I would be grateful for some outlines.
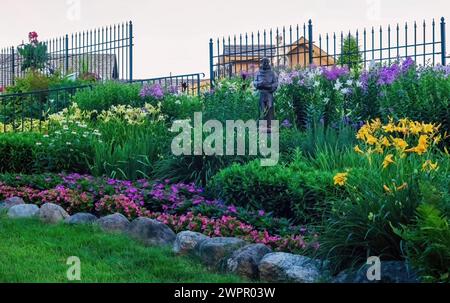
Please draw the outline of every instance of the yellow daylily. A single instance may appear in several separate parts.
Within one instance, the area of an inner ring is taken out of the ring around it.
[[[386,193],[392,193],[392,190],[386,185],[384,185],[383,188],[384,189]]]
[[[393,159],[394,155],[390,154],[386,156],[383,162],[383,168],[385,169],[389,167],[390,165],[395,163],[395,161]]]
[[[360,154],[364,154],[364,152],[360,149],[359,145],[356,145],[354,149],[355,152]]]
[[[439,169],[438,162],[434,163],[430,160],[427,160],[422,166],[422,170],[425,171],[435,171]]]
[[[394,147],[395,147],[399,150],[403,151],[409,146],[407,142],[404,140],[400,138],[394,138],[392,137],[391,139],[393,143]]]
[[[338,173],[334,178],[334,185],[337,186],[345,186],[346,183],[348,179],[348,173]]]
[[[396,188],[397,191],[401,191],[406,189],[408,188],[408,184],[406,182],[404,183],[400,186]]]

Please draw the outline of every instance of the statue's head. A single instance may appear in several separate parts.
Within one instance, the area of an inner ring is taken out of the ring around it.
[[[261,60],[261,69],[264,70],[270,70],[271,68],[271,64],[269,58],[266,58],[266,57]]]

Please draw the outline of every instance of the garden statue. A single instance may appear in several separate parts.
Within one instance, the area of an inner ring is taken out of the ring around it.
[[[274,97],[273,95],[278,88],[278,77],[274,71],[272,70],[270,60],[267,58],[263,58],[261,62],[260,70],[257,74],[254,84],[256,88],[260,93],[260,111],[263,119],[267,121],[268,129],[269,131],[271,128],[271,123],[275,118]]]

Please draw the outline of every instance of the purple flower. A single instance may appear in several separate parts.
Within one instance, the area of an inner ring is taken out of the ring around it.
[[[292,125],[289,120],[284,120],[281,125],[282,127],[287,128],[291,128],[292,126]]]
[[[394,64],[388,67],[382,67],[379,71],[378,85],[382,86],[383,85],[389,85],[393,83],[398,77],[401,73],[401,69],[399,65],[398,64]]]
[[[349,75],[349,71],[348,67],[340,67],[334,66],[330,68],[323,68],[322,71],[325,78],[330,81],[335,81],[340,78]]]
[[[173,85],[169,86],[168,90],[169,94],[176,95],[178,94],[178,87],[176,85]]]
[[[153,97],[154,98],[158,100],[159,100],[163,99],[164,95],[164,91],[161,85],[157,83],[156,84],[150,85],[144,85],[144,86],[141,90],[140,94],[141,98]]]
[[[237,208],[233,205],[232,205],[228,207],[228,212],[236,214],[237,212]]]
[[[260,210],[259,212],[258,210],[258,214],[261,218],[262,217],[265,215],[265,211],[264,210]]]
[[[408,57],[402,64],[402,72],[404,73],[409,71],[410,69],[411,68],[415,66],[415,64],[414,60],[410,57]]]

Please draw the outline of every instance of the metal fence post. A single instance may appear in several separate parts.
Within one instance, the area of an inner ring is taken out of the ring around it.
[[[313,54],[314,56],[313,47],[314,47],[313,42],[313,29],[312,20],[310,19],[308,23],[308,38],[309,46],[308,44],[309,50],[309,63],[310,65],[313,64]]]
[[[129,36],[130,34],[129,41],[129,81],[131,84],[133,81],[133,24],[131,20],[129,23]]]
[[[70,35],[66,34],[65,41],[65,74],[67,75],[69,72],[69,36]]]
[[[442,61],[442,65],[445,66],[446,64],[446,28],[445,19],[443,16],[441,19],[441,45]]]
[[[11,81],[10,85],[14,85],[15,79],[15,48],[13,47],[11,47]]]
[[[215,78],[214,71],[214,56],[213,52],[214,50],[213,43],[213,39],[210,39],[209,47],[210,59],[210,88],[213,89],[214,87],[214,79],[215,81],[214,76]]]

